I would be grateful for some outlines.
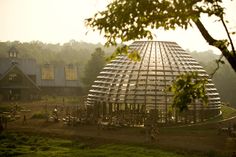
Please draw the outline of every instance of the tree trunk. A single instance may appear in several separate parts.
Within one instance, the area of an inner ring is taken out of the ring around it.
[[[194,22],[198,28],[204,38],[209,44],[210,45],[217,47],[222,53],[223,55],[227,60],[230,64],[231,66],[234,70],[236,73],[236,56],[235,54],[230,52],[227,47],[225,43],[224,45],[222,40],[215,40],[208,32],[200,20],[199,18],[198,20],[194,21]],[[215,43],[219,43],[222,42],[222,44],[217,44]]]

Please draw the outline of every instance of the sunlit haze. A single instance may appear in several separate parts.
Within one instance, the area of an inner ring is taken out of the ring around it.
[[[0,41],[13,41],[17,40],[22,42],[26,42],[38,40],[47,43],[65,43],[72,39],[79,41],[83,41],[93,43],[104,43],[105,39],[98,32],[94,32],[90,29],[86,28],[84,24],[84,19],[91,17],[99,10],[103,10],[109,2],[111,0],[0,0],[0,16],[1,22],[0,37]],[[194,25],[193,28],[186,30],[177,29],[174,31],[169,31],[157,30],[153,31],[155,34],[155,40],[159,40],[176,41],[182,48],[187,49],[201,51],[211,49],[217,51],[208,45]],[[213,21],[216,19],[203,18],[203,21],[207,28],[214,37],[218,39],[228,38],[221,24]],[[230,31],[235,31],[236,22],[235,15],[236,1],[229,1],[224,3],[226,10],[226,17],[229,22]],[[236,42],[236,36],[232,37]]]

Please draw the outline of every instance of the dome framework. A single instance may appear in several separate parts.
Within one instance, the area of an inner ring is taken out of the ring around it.
[[[191,105],[189,105],[189,110],[185,112],[180,112],[172,109],[173,93],[166,90],[172,83],[175,78],[181,74],[188,72],[197,72],[201,78],[209,78],[209,77],[203,68],[193,58],[174,42],[156,41],[137,41],[129,46],[130,51],[135,50],[139,51],[141,57],[141,61],[137,62],[130,60],[126,55],[120,55],[106,65],[97,78],[91,88],[88,95],[87,102],[88,107],[92,108],[94,117],[101,117],[109,119],[115,119],[121,123],[129,125],[138,125],[146,123],[151,120],[152,122],[164,124],[189,123],[195,123],[220,114],[220,97],[210,78],[207,83],[206,88],[209,102],[207,106],[204,106],[202,102],[198,101]]]

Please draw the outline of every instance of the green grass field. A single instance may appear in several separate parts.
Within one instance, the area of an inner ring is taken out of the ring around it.
[[[8,133],[4,133],[0,135],[0,156],[3,157],[7,156],[32,157],[92,157],[188,157],[213,156],[211,155],[215,156],[214,153],[210,152],[204,155],[200,155],[198,156],[187,153],[180,153],[165,151],[158,149],[151,149],[144,147],[132,145],[113,144],[97,146],[90,146],[86,144],[81,143],[77,141],[68,140],[56,138],[50,138],[39,136],[32,136],[22,134]]]

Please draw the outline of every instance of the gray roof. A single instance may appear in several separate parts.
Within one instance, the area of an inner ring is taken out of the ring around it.
[[[21,72],[24,77],[37,89],[40,90],[40,89],[34,81],[25,73],[21,70],[22,69],[18,67],[18,64],[11,64],[11,67],[10,65],[9,69],[6,70],[5,73],[0,76],[0,80],[2,79],[9,73],[14,69],[16,69]],[[4,85],[0,87],[3,88],[29,88],[27,87],[23,85],[23,86],[19,84],[20,85],[15,86],[17,85],[4,86]]]
[[[32,59],[18,58],[0,58],[0,77],[3,76],[6,71],[14,64],[18,65],[17,66],[24,74],[29,75],[35,75],[36,77],[36,83],[38,86],[49,87],[78,87],[81,85],[79,80],[66,80],[65,76],[65,72],[64,67],[65,69],[65,64],[56,65],[52,65],[54,66],[54,76],[55,76],[53,80],[42,80],[41,73],[41,69],[42,65],[37,64],[36,60]],[[77,75],[79,75],[79,72],[77,67]]]
[[[9,58],[0,58],[0,73],[1,75],[7,71],[12,65],[13,64],[17,64],[18,66],[25,74],[30,75],[36,75],[36,61],[33,59],[27,59],[13,58],[15,59]]]

